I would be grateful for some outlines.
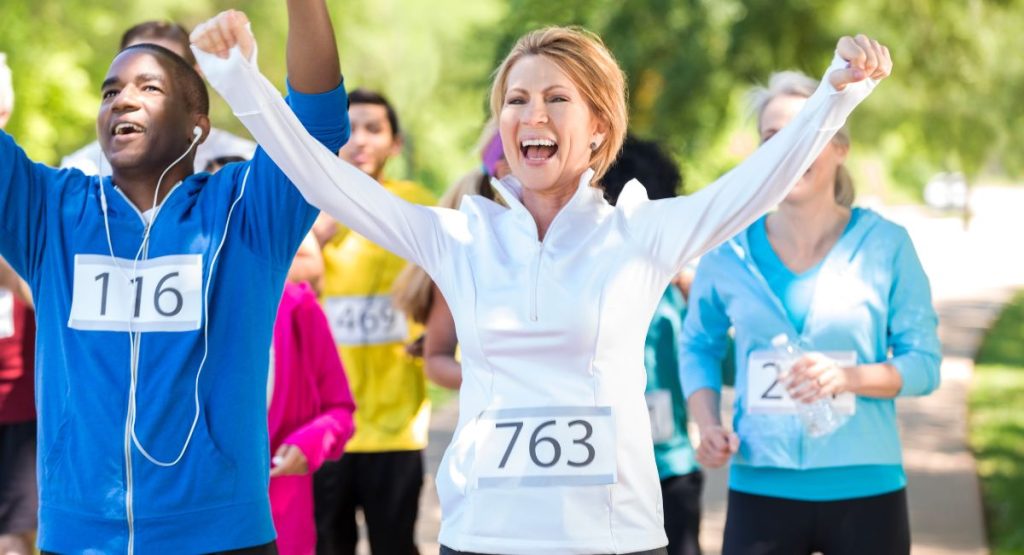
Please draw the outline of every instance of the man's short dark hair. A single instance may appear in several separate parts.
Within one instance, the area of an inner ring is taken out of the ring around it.
[[[682,193],[681,188],[682,180],[678,165],[655,142],[638,139],[632,135],[628,135],[619,156],[602,178],[600,182],[605,191],[605,196],[611,204],[615,204],[623,188],[628,181],[635,178],[646,188],[648,196],[651,200],[670,198]]]
[[[189,31],[180,24],[168,21],[147,21],[136,25],[128,29],[122,36],[119,49],[123,50],[130,44],[143,41],[147,39],[160,39],[179,43],[186,62],[192,65],[196,65],[196,60],[190,48]]]
[[[383,106],[386,110],[388,120],[394,137],[397,137],[401,135],[397,114],[388,99],[379,92],[361,88],[357,88],[348,94],[349,101],[349,105],[366,104]]]
[[[182,58],[173,52],[158,45],[147,43],[141,43],[126,48],[121,52],[126,52],[138,50],[143,50],[154,55],[163,61],[164,68],[168,71],[170,79],[174,86],[180,87],[185,99],[187,109],[191,112],[209,115],[209,96],[204,81],[197,71]]]

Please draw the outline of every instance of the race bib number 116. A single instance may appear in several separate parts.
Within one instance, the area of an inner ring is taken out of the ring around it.
[[[190,331],[199,329],[202,321],[202,286],[203,272],[201,255],[172,255],[137,261],[98,255],[75,255],[73,299],[68,326],[78,330],[151,332],[156,331]]]

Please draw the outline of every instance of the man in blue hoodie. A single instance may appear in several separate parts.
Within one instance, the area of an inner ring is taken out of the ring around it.
[[[289,262],[317,214],[261,149],[250,162],[229,165],[216,174],[193,174],[194,147],[209,134],[208,96],[198,73],[178,56],[156,45],[139,45],[125,49],[114,59],[103,85],[96,131],[113,174],[102,178],[33,163],[8,135],[0,134],[0,254],[30,283],[38,313],[37,357],[40,477],[39,545],[45,553],[276,553],[267,491],[270,460],[266,427],[266,383],[272,326]],[[323,0],[288,0],[289,24],[288,52],[289,100],[294,113],[327,148],[336,151],[348,139],[347,107],[330,20]],[[195,32],[248,34],[243,14],[225,11]]]

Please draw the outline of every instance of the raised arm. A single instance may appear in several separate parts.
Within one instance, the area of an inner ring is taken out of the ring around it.
[[[636,188],[620,197],[619,204],[626,213],[631,236],[669,273],[674,274],[689,260],[711,249],[743,229],[782,200],[844,123],[851,112],[891,70],[892,64],[887,48],[859,34],[856,39],[844,37],[838,43],[835,57],[818,89],[807,102],[803,110],[788,125],[741,164],[710,185],[693,195],[649,202],[637,198]]]
[[[396,254],[421,266],[436,280],[449,239],[465,229],[463,216],[455,211],[422,207],[407,202],[391,194],[363,172],[343,161],[309,135],[286,105],[277,90],[260,74],[256,64],[255,47],[249,49],[250,56],[243,56],[244,43],[236,38],[229,56],[223,59],[206,51],[196,42],[193,47],[202,68],[210,83],[225,99],[256,140],[294,184],[308,202],[325,211],[343,224]]]

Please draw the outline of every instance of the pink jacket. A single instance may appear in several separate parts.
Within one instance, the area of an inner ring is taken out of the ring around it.
[[[327,321],[312,290],[306,285],[286,284],[273,331],[274,371],[273,392],[268,412],[268,421],[272,455],[281,444],[290,444],[299,448],[307,458],[310,471],[307,475],[274,477],[270,482],[270,497],[274,522],[278,535],[278,547],[281,555],[306,555],[315,553],[316,535],[314,519],[312,474],[328,459],[338,459],[342,454],[346,443],[354,432],[353,415],[355,405]]]

